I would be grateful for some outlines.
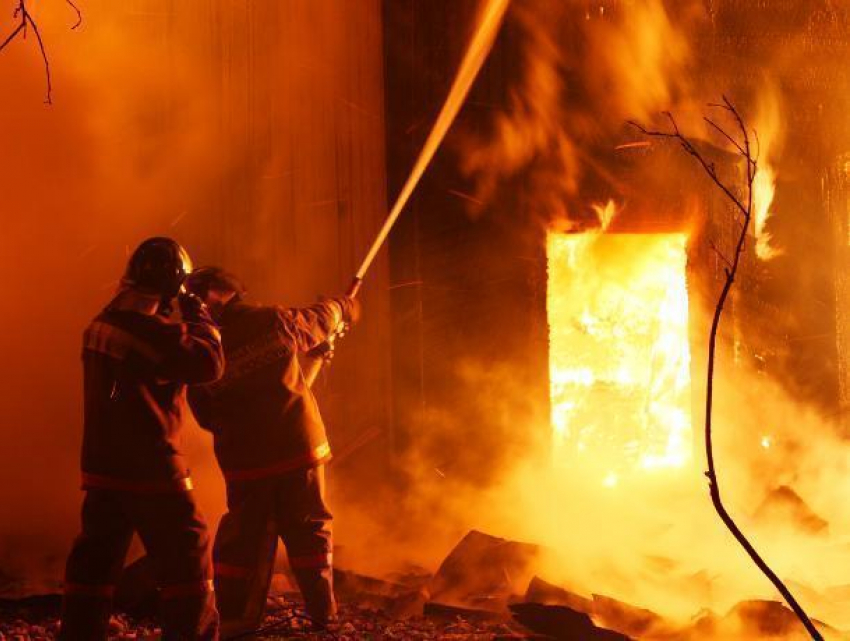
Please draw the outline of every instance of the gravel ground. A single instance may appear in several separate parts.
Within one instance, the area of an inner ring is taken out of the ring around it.
[[[394,619],[379,611],[348,605],[342,605],[338,623],[321,633],[311,632],[307,621],[298,617],[298,603],[274,596],[269,602],[263,634],[255,635],[254,639],[303,639],[353,641],[409,639],[413,640],[452,639],[475,641],[528,638],[516,623],[497,621],[470,621],[457,617],[452,620],[441,620],[422,617],[414,617],[402,620]],[[0,641],[43,641],[55,639],[58,631],[58,597],[41,597],[16,603],[10,602],[0,605]],[[122,614],[112,618],[110,639],[116,641],[152,641],[159,638],[159,631],[151,622],[134,622]]]

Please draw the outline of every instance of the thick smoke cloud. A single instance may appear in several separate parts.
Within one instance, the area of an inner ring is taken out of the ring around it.
[[[85,3],[86,22],[76,31],[69,30],[74,20],[63,3],[44,2],[33,8],[51,63],[54,105],[44,106],[44,69],[33,38],[17,39],[0,57],[0,79],[5,139],[0,160],[3,176],[3,234],[0,269],[4,275],[4,309],[0,346],[5,359],[0,400],[0,429],[3,441],[0,480],[0,566],[11,576],[56,577],[78,518],[78,454],[81,422],[80,335],[91,316],[111,297],[129,251],[144,236],[153,233],[185,235],[184,216],[199,213],[202,196],[215,179],[207,161],[215,152],[211,119],[201,95],[197,58],[173,56],[144,29],[163,17],[135,17],[136,30],[123,28],[124,19],[134,20],[133,12],[109,2]],[[178,118],[168,118],[168,100],[180,103]],[[177,76],[180,89],[174,94],[167,90]]]
[[[459,163],[463,171],[476,181],[479,199],[490,203],[500,185],[518,173],[531,185],[532,207],[546,219],[569,218],[584,181],[598,169],[597,149],[622,129],[626,119],[647,120],[659,111],[684,102],[691,96],[691,79],[687,73],[694,58],[686,30],[694,27],[696,13],[683,2],[672,16],[661,0],[641,0],[609,17],[602,6],[591,8],[586,3],[543,0],[520,0],[512,6],[509,28],[517,31],[520,59],[518,78],[511,84],[507,107],[493,118],[490,131],[484,136],[467,136],[460,145]]]

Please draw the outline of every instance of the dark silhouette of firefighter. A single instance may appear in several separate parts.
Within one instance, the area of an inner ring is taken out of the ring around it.
[[[292,569],[314,627],[322,628],[335,617],[336,605],[333,592],[331,515],[325,503],[324,466],[331,454],[322,418],[298,357],[319,350],[359,313],[354,300],[346,296],[324,300],[310,307],[295,309],[249,304],[243,301],[244,290],[236,278],[217,267],[198,269],[187,280],[187,288],[205,301],[220,326],[227,363],[223,378],[215,383],[192,388],[189,401],[200,424],[213,432],[215,453],[226,482],[228,511],[223,517],[215,538],[214,557],[217,597],[225,633],[240,633],[260,625],[272,574],[278,539],[283,539]]]
[[[184,416],[186,384],[215,382],[225,368],[220,336],[202,300],[180,288],[191,267],[187,253],[173,239],[151,238],[140,245],[130,259],[118,294],[85,330],[83,349],[84,385],[84,431],[82,451],[82,483],[85,494],[82,510],[82,532],[75,542],[67,562],[60,638],[70,641],[106,640],[112,595],[134,533],[138,534],[153,564],[159,588],[163,640],[218,640],[219,619],[215,604],[209,534],[195,501],[189,472],[180,451],[179,438]],[[169,320],[171,302],[176,297],[182,315],[181,323]]]

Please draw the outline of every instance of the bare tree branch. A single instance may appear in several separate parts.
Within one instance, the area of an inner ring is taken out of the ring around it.
[[[747,215],[747,208],[730,189],[721,181],[716,172],[716,169],[713,163],[709,163],[688,138],[681,134],[671,114],[665,112],[665,115],[672,121],[673,127],[673,132],[668,132],[657,130],[651,130],[636,122],[632,121],[627,122],[643,133],[648,136],[673,139],[677,140],[685,151],[690,155],[695,158],[715,184],[719,187],[732,202],[742,214]]]
[[[5,39],[0,46],[1,51],[20,34],[25,40],[29,27],[35,35],[38,47],[44,63],[46,82],[46,89],[45,104],[52,104],[52,82],[50,64],[46,48],[37,24],[29,11],[25,0],[19,0],[12,14],[14,19],[18,20],[17,26]],[[64,0],[76,13],[77,21],[70,29],[77,29],[82,23],[82,13],[73,0]]]
[[[72,9],[76,14],[77,18],[77,22],[70,28],[75,31],[82,23],[83,19],[82,14],[80,10],[76,4],[71,0],[65,0],[66,2]]]
[[[45,100],[46,104],[52,104],[52,80],[49,59],[40,33],[37,25],[28,12],[24,9],[22,13],[26,21],[32,29],[36,37],[37,43],[43,59],[45,69],[46,87],[46,96]],[[21,5],[23,8],[25,0],[21,0]]]
[[[788,588],[764,560],[737,525],[723,503],[715,463],[712,428],[714,381],[717,336],[723,311],[738,272],[748,230],[753,214],[753,186],[758,167],[757,161],[758,155],[753,153],[750,135],[741,115],[727,97],[723,95],[723,103],[708,105],[713,108],[723,110],[728,118],[732,120],[738,131],[734,135],[707,117],[703,119],[723,138],[730,143],[744,162],[746,169],[746,204],[742,201],[718,175],[714,163],[708,161],[689,138],[682,134],[672,114],[664,112],[672,128],[668,131],[651,130],[635,122],[629,122],[645,135],[676,140],[688,154],[695,158],[702,168],[733,204],[743,218],[735,245],[731,263],[712,245],[719,256],[728,264],[724,270],[726,278],[715,307],[709,338],[705,416],[705,444],[710,495],[716,511],[727,528],[761,571],[771,582],[794,612],[814,641],[823,641],[823,637]],[[755,134],[756,145],[759,140]]]
[[[21,31],[25,28],[26,24],[25,22],[21,22],[16,28],[3,42],[0,46],[0,51],[2,51]]]

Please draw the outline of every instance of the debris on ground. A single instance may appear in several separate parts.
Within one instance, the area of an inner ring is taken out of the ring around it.
[[[703,631],[711,632],[718,638],[758,639],[763,638],[797,640],[810,639],[809,635],[802,627],[796,615],[782,602],[768,600],[747,600],[737,604],[723,617],[712,617],[702,624]],[[813,623],[827,639],[847,639],[848,635],[842,635],[834,629],[820,621],[813,619]]]
[[[355,603],[359,606],[382,610],[397,618],[401,618],[421,613],[427,598],[427,592],[420,586],[399,583],[380,579],[356,573],[352,571],[334,569],[334,589],[339,600],[346,602]]]
[[[546,605],[556,605],[565,606],[583,613],[589,614],[593,612],[593,600],[574,593],[562,588],[549,583],[539,577],[535,576],[530,582],[524,598],[525,603],[538,603]]]
[[[525,587],[534,574],[542,549],[535,545],[511,541],[473,530],[466,534],[445,559],[428,585],[429,598],[436,603],[477,609],[505,611],[515,594]]]
[[[340,619],[323,631],[314,631],[304,614],[294,581],[284,565],[274,574],[265,620],[259,633],[247,638],[277,640],[290,639],[358,641],[363,640],[462,640],[555,639],[585,641],[706,641],[753,641],[757,639],[806,639],[793,613],[781,603],[773,601],[742,601],[724,615],[705,610],[687,622],[673,623],[649,610],[602,595],[583,596],[534,575],[542,548],[471,531],[452,550],[432,577],[426,569],[413,567],[386,577],[375,577],[338,566],[333,572],[340,606]],[[110,619],[110,641],[156,641],[162,633],[156,624],[157,594],[152,565],[144,557],[128,566],[118,586],[115,604],[120,613]],[[0,641],[52,641],[58,634],[61,597],[52,589],[50,594],[0,600]],[[827,639],[849,638],[818,622]]]
[[[632,641],[627,636],[596,626],[588,615],[565,606],[555,605],[546,605],[538,603],[521,603],[509,606],[516,620],[528,629],[552,639],[571,641]]]
[[[597,621],[602,625],[616,630],[634,638],[645,638],[652,635],[661,635],[670,628],[661,616],[647,609],[634,606],[606,596],[593,594],[593,613]]]
[[[303,609],[300,602],[282,597],[271,597],[268,602],[267,614],[260,633],[253,637],[257,639],[278,640],[288,639],[356,641],[373,640],[439,640],[477,641],[533,638],[519,624],[498,620],[468,620],[460,615],[444,618],[434,618],[421,615],[401,619],[390,616],[386,611],[342,603],[339,620],[322,632],[312,631],[308,620],[302,616]],[[53,641],[59,630],[59,596],[51,595],[49,608],[34,608],[24,604],[13,608],[8,602],[0,612],[0,641]],[[110,624],[110,641],[152,641],[159,639],[160,629],[150,621],[138,621],[122,614],[112,617]]]
[[[754,515],[756,519],[773,527],[785,529],[791,527],[809,535],[827,535],[829,531],[829,525],[828,521],[815,512],[794,489],[788,486],[782,485],[770,491],[756,511]]]

